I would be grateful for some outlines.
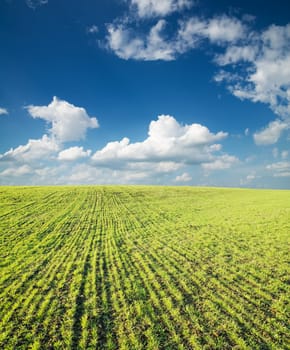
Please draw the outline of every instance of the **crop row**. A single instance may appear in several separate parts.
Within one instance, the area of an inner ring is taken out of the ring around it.
[[[290,206],[287,191],[253,191],[152,187],[93,187],[86,187],[2,188],[1,224],[0,331],[0,347],[4,349],[153,349],[286,349],[289,340],[287,326],[289,294],[288,285],[288,258]]]

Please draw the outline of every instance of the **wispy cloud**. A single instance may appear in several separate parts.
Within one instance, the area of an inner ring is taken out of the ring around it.
[[[0,106],[0,115],[8,115],[8,110],[5,108],[1,108]]]
[[[119,57],[126,60],[131,59],[149,61],[161,60],[168,61],[174,60],[182,54],[199,46],[202,41],[207,40],[217,45],[223,45],[230,42],[233,43],[244,37],[246,32],[246,26],[241,23],[238,19],[226,16],[220,16],[207,20],[194,17],[189,19],[179,21],[178,29],[172,37],[167,37],[166,32],[167,21],[164,19],[159,19],[150,29],[148,33],[138,32],[125,21],[118,21],[107,26],[108,33],[107,38],[107,47]]]
[[[39,7],[43,5],[46,5],[48,2],[48,0],[26,0],[26,2],[27,6],[33,9],[37,9],[35,8]]]
[[[266,169],[272,172],[274,177],[290,177],[290,162],[283,161],[281,162],[273,163],[266,166]]]
[[[133,30],[124,24],[112,24],[108,26],[108,31],[107,42],[108,48],[114,52],[119,57],[126,60],[131,59],[149,61],[160,60],[169,61],[175,59],[176,52],[176,48],[173,42],[167,41],[163,34],[163,31],[166,25],[166,20],[159,20],[150,30],[146,36],[135,34]]]
[[[95,25],[91,25],[93,26],[87,27],[87,33],[94,34],[98,33],[99,32],[99,28]]]

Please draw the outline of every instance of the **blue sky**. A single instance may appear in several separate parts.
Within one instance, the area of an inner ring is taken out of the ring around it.
[[[69,1],[65,0],[5,0],[0,2],[0,77],[0,185],[82,184],[140,184],[197,185],[272,188],[290,188],[290,3],[285,0],[270,1],[144,0]]]

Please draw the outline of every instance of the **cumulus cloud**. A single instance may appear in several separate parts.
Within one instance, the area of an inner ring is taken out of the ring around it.
[[[246,32],[246,26],[237,19],[232,17],[224,16],[220,16],[207,20],[194,17],[179,22],[179,27],[176,33],[170,38],[166,37],[166,28],[167,22],[163,19],[159,19],[155,25],[153,25],[147,34],[140,33],[128,26],[127,22],[121,22],[108,25],[107,46],[112,51],[119,57],[126,60],[131,59],[148,61],[161,60],[168,61],[176,59],[179,55],[192,49],[198,46],[203,40],[207,39],[211,42],[219,45],[230,42],[235,42],[244,37]]]
[[[0,115],[7,115],[8,114],[8,110],[4,108],[1,108],[0,106]]]
[[[36,160],[47,159],[52,157],[54,153],[58,151],[60,147],[58,143],[53,139],[46,135],[42,135],[44,136],[40,139],[30,139],[26,145],[21,145],[4,153],[3,155],[0,155],[0,161],[12,161],[27,162],[31,162]]]
[[[161,16],[163,17],[177,11],[180,11],[184,9],[189,8],[193,5],[193,2],[189,0],[157,0],[159,1],[153,0],[131,0],[131,10],[136,11],[139,17],[152,17]]]
[[[148,161],[152,162],[165,161],[174,161],[192,164],[205,162],[210,160],[211,154],[220,148],[212,144],[223,139],[227,136],[227,133],[221,131],[215,134],[210,132],[208,128],[199,124],[182,125],[177,122],[174,117],[167,115],[160,115],[156,121],[152,121],[149,126],[148,137],[142,142],[130,143],[129,138],[124,138],[120,141],[109,142],[104,148],[98,151],[92,156],[92,160],[97,164],[106,164],[110,166],[121,161],[133,162],[141,162]]]
[[[60,182],[65,183],[63,172],[68,169],[62,167],[64,163],[68,166],[69,161],[76,162],[82,159],[89,158],[91,154],[91,150],[84,150],[83,147],[71,147],[63,150],[63,143],[69,141],[78,140],[84,137],[87,129],[97,127],[98,125],[97,120],[88,116],[84,108],[76,107],[68,102],[59,100],[55,97],[52,102],[47,106],[31,106],[27,107],[30,114],[33,118],[41,118],[47,121],[50,125],[49,134],[45,134],[39,139],[31,139],[25,144],[11,149],[0,155],[0,165],[2,169],[0,173],[1,177],[5,179],[5,183],[9,183],[13,184],[14,182],[9,180],[10,173],[15,179],[31,173],[31,184],[36,183],[52,183],[56,184]]]
[[[267,145],[274,144],[277,142],[281,135],[283,131],[289,128],[289,125],[285,122],[283,122],[279,120],[275,120],[275,121],[269,123],[269,125],[261,131],[254,133],[253,138],[254,136],[254,140],[257,145]]]
[[[110,142],[93,154],[91,150],[87,150],[82,146],[75,146],[64,149],[64,140],[72,139],[67,134],[59,131],[59,125],[55,126],[53,122],[63,122],[62,114],[64,110],[65,127],[67,115],[73,115],[73,129],[83,121],[90,124],[90,118],[85,114],[85,110],[74,106],[64,101],[54,100],[50,105],[37,107],[30,105],[29,110],[32,116],[39,116],[52,124],[49,134],[45,134],[39,139],[31,139],[25,144],[11,149],[0,155],[0,184],[51,184],[102,183],[106,184],[115,183],[151,183],[160,184],[191,181],[191,177],[186,171],[178,175],[177,171],[192,166],[195,170],[201,165],[210,170],[210,163],[214,169],[218,160],[220,169],[229,167],[232,157],[221,152],[222,146],[219,142],[226,138],[228,134],[222,131],[215,133],[210,131],[207,127],[197,123],[187,125],[179,123],[172,115],[160,115],[157,120],[150,121],[147,138],[139,142],[132,142],[125,137],[119,141]],[[77,138],[85,132],[85,127],[80,134],[73,133],[73,139]],[[74,117],[74,112],[78,117]]]
[[[85,138],[87,129],[92,128],[97,128],[99,127],[97,119],[89,116],[84,108],[78,107],[63,100],[60,100],[56,97],[54,97],[51,103],[47,106],[37,106],[31,105],[27,107],[28,111],[33,118],[40,118],[51,124],[51,128],[49,130],[51,136],[60,142],[77,141]]]
[[[58,160],[71,161],[75,161],[80,159],[89,157],[91,154],[91,150],[84,151],[83,147],[74,146],[76,147],[71,147],[62,151],[58,154]]]
[[[181,175],[176,176],[175,181],[178,182],[188,182],[192,180],[192,177],[186,172]]]

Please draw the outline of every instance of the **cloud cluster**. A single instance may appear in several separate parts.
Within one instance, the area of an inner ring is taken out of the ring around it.
[[[170,36],[168,33],[169,22],[167,20],[167,16],[173,13],[181,13],[195,5],[195,1],[187,0],[129,0],[129,15],[127,16],[118,18],[112,23],[107,26],[108,33],[106,38],[107,44],[106,46],[119,57],[126,60],[130,59],[150,61],[159,60],[169,61],[174,60],[180,55],[200,45],[202,41],[207,40],[212,43],[219,45],[223,45],[226,43],[235,43],[244,38],[247,32],[247,25],[235,17],[231,17],[224,15],[218,16],[208,19],[195,16],[188,17],[183,16],[178,19],[176,27],[174,31],[170,30]],[[140,25],[140,19],[151,24],[149,30],[145,34]],[[169,25],[172,26],[172,20]],[[154,24],[151,23],[155,20]]]
[[[290,110],[289,101],[290,103],[290,24],[283,26],[272,25],[268,28],[260,33],[256,33],[252,32],[251,36],[241,45],[227,47],[225,53],[216,57],[216,62],[220,65],[224,66],[245,63],[247,64],[246,69],[240,73],[239,79],[232,79],[229,86],[233,94],[242,99],[249,99],[255,102],[267,103],[276,114],[286,117],[289,116]],[[234,76],[230,75],[231,79]]]
[[[280,119],[273,121],[262,131],[254,134],[254,139],[257,144],[262,145],[276,143],[283,131],[290,127],[290,24],[283,26],[272,25],[260,33],[252,32],[250,36],[243,42],[238,45],[229,45],[224,53],[216,56],[216,61],[220,66],[234,68],[237,64],[240,68],[238,74],[223,70],[217,75],[216,80],[225,82],[232,94],[241,99],[248,99],[254,102],[261,102],[267,104]]]
[[[284,26],[272,25],[265,29],[258,32],[249,28],[255,19],[251,16],[247,15],[239,19],[232,16],[220,15],[209,18],[194,16],[182,16],[182,12],[194,4],[188,0],[131,0],[129,15],[125,18],[119,18],[107,26],[108,33],[106,39],[107,47],[120,58],[127,60],[131,59],[136,60],[153,61],[157,60],[170,61],[177,59],[180,55],[198,47],[204,42],[218,46],[220,53],[214,56],[214,62],[221,68],[214,78],[215,82],[224,83],[232,94],[240,99],[246,99],[267,104],[279,118],[268,125],[265,129],[254,134],[254,140],[258,146],[277,142],[283,131],[290,128],[290,24]],[[166,17],[174,12],[179,12],[179,17],[175,30],[172,30],[172,20],[169,25]],[[150,23],[150,28],[145,30],[149,26],[140,26],[140,17]]]
[[[56,159],[56,153],[62,149],[62,144],[69,141],[77,141],[85,138],[87,128],[98,128],[98,122],[96,118],[89,117],[85,109],[73,105],[67,102],[54,97],[51,103],[46,106],[37,106],[31,105],[27,107],[29,114],[34,118],[40,118],[46,121],[49,127],[48,129],[49,135],[45,134],[39,139],[30,139],[25,145],[21,145],[4,153],[0,157],[0,161],[13,162],[28,163],[41,160],[46,161]],[[58,158],[62,160],[73,160],[90,155],[90,151],[84,151],[82,147],[74,147],[60,152]]]
[[[78,140],[84,137],[87,129],[97,127],[97,120],[88,116],[85,109],[54,98],[52,102],[46,106],[29,106],[28,111],[32,118],[41,118],[47,121],[49,134],[45,134],[39,139],[31,139],[25,144],[9,150],[0,156],[0,182],[14,184],[23,182],[33,184],[88,183],[141,183],[188,182],[193,178],[186,170],[189,166],[210,171],[229,168],[236,158],[223,152],[220,142],[228,136],[227,132],[220,131],[216,133],[211,132],[207,127],[196,123],[185,125],[178,122],[172,115],[160,115],[156,120],[152,120],[149,125],[147,138],[143,141],[131,143],[129,139],[125,137],[119,141],[112,141],[93,153],[90,149],[86,150],[83,146],[74,146],[65,148],[66,142]],[[178,176],[179,169],[183,169],[183,173]]]
[[[200,45],[203,40],[208,40],[212,43],[219,45],[223,45],[229,42],[234,43],[244,37],[247,30],[245,26],[237,18],[225,16],[218,16],[208,20],[195,17],[180,21],[176,33],[170,38],[166,37],[167,20],[161,18],[152,26],[147,34],[137,32],[125,22],[121,21],[108,25],[107,46],[112,51],[119,57],[126,60],[130,59],[150,61],[159,60],[169,61],[174,60],[181,54],[190,50]]]

